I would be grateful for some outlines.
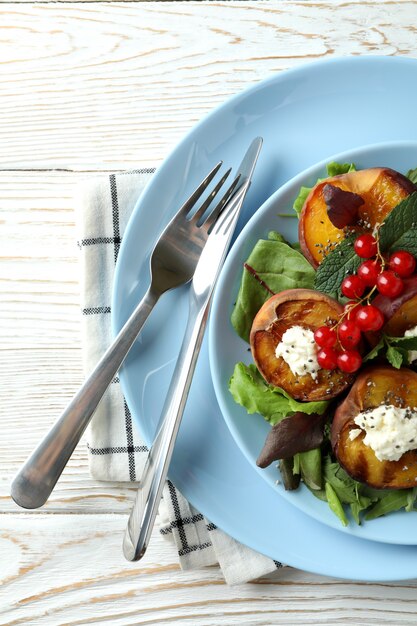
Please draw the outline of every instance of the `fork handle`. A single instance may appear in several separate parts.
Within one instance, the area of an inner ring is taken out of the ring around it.
[[[150,287],[123,327],[89,376],[61,415],[15,477],[11,486],[11,496],[20,507],[31,509],[41,507],[48,498],[86,428],[101,399],[120,367],[161,294],[156,292]]]
[[[127,560],[134,561],[141,559],[145,553],[150,539],[174,447],[186,402],[203,337],[209,309],[209,299],[198,309],[192,304],[182,345],[160,419],[158,431],[153,444],[149,452],[133,508],[130,514],[123,542],[123,551]]]

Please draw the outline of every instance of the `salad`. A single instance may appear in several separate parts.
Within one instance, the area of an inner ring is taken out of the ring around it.
[[[379,167],[357,170],[354,164],[329,163],[326,176],[310,188],[303,187],[294,202],[294,213],[286,216],[298,219],[299,242],[290,243],[274,230],[257,243],[243,266],[241,284],[231,318],[234,329],[250,346],[254,364],[236,363],[228,388],[235,401],[250,413],[260,415],[272,425],[256,464],[263,469],[276,461],[286,490],[298,489],[301,481],[317,497],[327,503],[343,524],[347,526],[350,515],[358,524],[401,509],[417,510],[417,170],[411,170],[405,175],[388,168]]]

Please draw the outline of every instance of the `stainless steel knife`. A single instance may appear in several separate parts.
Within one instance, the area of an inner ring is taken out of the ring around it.
[[[239,180],[237,187],[213,227],[198,263],[190,288],[188,321],[179,355],[162,412],[156,436],[149,453],[133,508],[130,514],[123,542],[123,553],[130,562],[143,558],[149,542],[185,406],[202,341],[209,312],[211,297],[231,240],[244,199],[248,190],[262,144],[262,138],[257,137],[251,144],[238,170]]]

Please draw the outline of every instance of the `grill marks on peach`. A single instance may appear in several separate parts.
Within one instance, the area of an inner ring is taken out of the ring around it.
[[[391,318],[384,326],[384,333],[390,336],[399,337],[404,336],[405,332],[411,328],[414,328],[417,324],[417,295],[413,295],[408,301],[404,302]]]
[[[261,374],[269,384],[282,388],[294,398],[303,401],[325,400],[333,398],[346,388],[354,380],[351,376],[338,371],[319,370],[317,379],[313,380],[310,375],[295,376],[283,358],[277,358],[275,354],[276,347],[280,342],[284,333],[288,328],[298,325],[314,331],[319,327],[327,323],[332,324],[339,318],[343,309],[339,303],[325,295],[313,290],[296,289],[282,292],[269,299],[263,306],[255,318],[252,328],[250,341],[254,360]]]
[[[338,461],[352,478],[378,489],[404,489],[417,486],[417,450],[407,452],[397,461],[381,461],[377,459],[373,450],[363,443],[364,433],[350,441],[349,434],[352,429],[357,427],[353,420],[358,414],[364,410],[385,404],[391,404],[399,407],[408,406],[412,408],[417,407],[417,374],[411,370],[404,368],[397,370],[389,366],[374,366],[364,371],[359,375],[347,396],[336,410],[331,429],[331,442]]]

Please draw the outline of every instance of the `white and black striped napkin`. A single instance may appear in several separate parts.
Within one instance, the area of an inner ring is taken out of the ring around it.
[[[87,374],[92,369],[111,341],[110,308],[114,269],[126,225],[139,196],[154,170],[144,169],[138,171],[116,174],[92,180],[80,187],[77,199],[79,230],[79,247],[81,251],[81,291],[84,368]],[[183,569],[199,568],[219,563],[227,584],[238,584],[260,577],[282,567],[281,563],[259,554],[229,537],[195,510],[169,481],[164,490],[164,496],[159,510],[160,530],[163,536],[174,541],[178,551],[180,564]],[[117,376],[106,393],[95,414],[88,431],[88,444],[90,471],[94,479],[106,481],[139,481],[147,455],[147,449],[135,429],[129,409],[121,391]]]

